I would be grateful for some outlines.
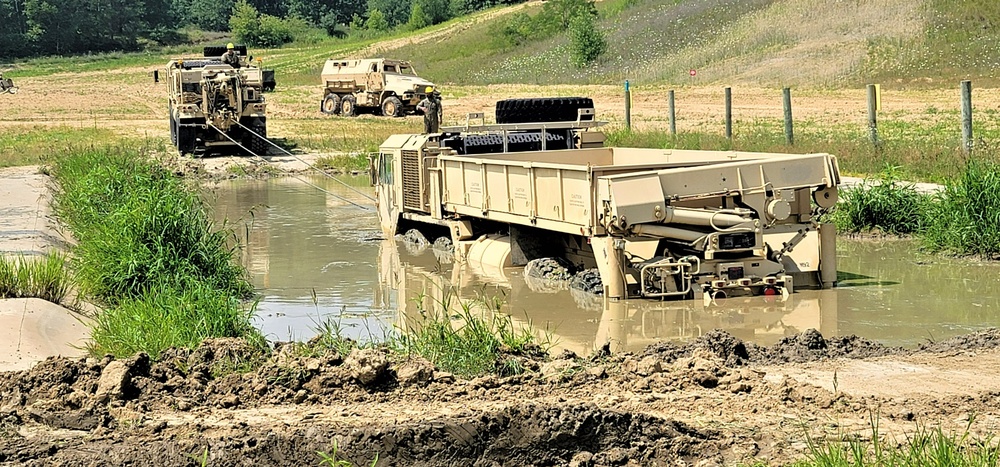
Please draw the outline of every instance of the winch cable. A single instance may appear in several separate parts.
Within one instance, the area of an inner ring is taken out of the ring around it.
[[[288,174],[306,184],[333,197],[363,210],[369,211],[373,209],[354,202],[344,197],[338,195],[293,174]],[[255,157],[267,164],[267,160],[256,154],[234,139],[217,127],[211,124],[206,122],[206,126],[207,126],[215,130],[245,151]],[[260,135],[255,135],[260,137]]]
[[[373,202],[377,202],[374,198],[356,189],[345,182],[336,178],[315,166],[302,159],[271,141],[267,138],[255,132],[239,122],[233,122],[251,134],[266,142],[272,146],[293,157],[313,169],[321,173],[331,179],[336,181],[349,189]]]

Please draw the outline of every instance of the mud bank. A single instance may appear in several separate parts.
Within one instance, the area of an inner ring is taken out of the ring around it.
[[[686,345],[657,345],[640,354],[574,356],[568,353],[551,360],[535,360],[529,373],[507,378],[457,379],[420,359],[395,360],[377,348],[301,358],[288,344],[261,358],[239,340],[212,340],[193,351],[173,350],[157,363],[142,354],[126,360],[51,358],[28,371],[0,373],[0,461],[29,465],[102,465],[299,465],[320,462],[319,452],[365,465],[429,465],[725,465],[762,458],[776,465],[801,457],[807,434],[819,440],[837,433],[864,431],[872,413],[878,413],[886,433],[903,433],[921,423],[962,430],[971,412],[976,414],[973,432],[986,432],[999,421],[1000,331],[990,330],[912,350],[898,349],[851,337],[827,339],[812,330],[764,349],[716,331]],[[254,372],[216,377],[227,364],[265,359]],[[859,362],[890,370],[877,377],[881,391],[869,391],[871,374],[852,370]],[[962,371],[972,371],[981,384],[941,392]],[[823,387],[830,370],[839,371],[840,388]],[[916,372],[930,383],[920,387],[907,378]]]

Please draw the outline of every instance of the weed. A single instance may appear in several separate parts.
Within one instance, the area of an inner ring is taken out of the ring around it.
[[[918,424],[914,432],[903,439],[885,438],[879,433],[879,416],[877,411],[869,411],[870,437],[861,437],[842,434],[839,441],[820,443],[807,435],[808,452],[806,461],[796,462],[795,466],[839,467],[856,466],[888,467],[893,466],[992,466],[1000,462],[1000,448],[991,435],[984,438],[974,437],[970,430],[975,417],[971,417],[962,433],[947,433],[940,427],[931,428]]]
[[[72,282],[65,255],[58,252],[52,252],[36,259],[30,259],[22,255],[14,258],[0,256],[0,298],[20,298],[29,297],[40,298],[55,303],[61,303],[66,297]]]
[[[193,348],[208,337],[243,337],[254,343],[264,340],[251,323],[254,308],[241,302],[253,292],[245,269],[234,260],[237,249],[235,233],[214,227],[207,211],[195,190],[135,148],[124,147],[71,151],[57,161],[51,172],[57,184],[53,201],[53,210],[60,221],[70,229],[78,244],[73,249],[73,267],[80,289],[90,299],[108,307],[95,317],[91,350],[96,353],[129,356],[141,350],[155,357],[163,350],[172,346]]]
[[[958,180],[946,183],[945,189],[935,200],[927,214],[927,227],[921,235],[922,244],[931,251],[943,251],[963,255],[977,255],[992,257],[1000,254],[1000,164],[980,159],[973,159],[966,164],[964,172]]]
[[[435,308],[420,310],[422,319],[409,325],[398,333],[388,344],[398,352],[407,355],[420,355],[444,370],[466,377],[473,377],[485,374],[496,374],[507,376],[523,372],[524,368],[514,357],[535,352],[542,353],[547,350],[540,347],[537,340],[528,327],[516,327],[510,316],[496,310],[496,301],[479,299],[467,301],[460,300],[452,289],[444,290],[441,299],[431,300]]]
[[[924,213],[929,205],[929,197],[917,191],[913,184],[900,181],[898,167],[886,166],[878,179],[865,179],[859,186],[843,191],[843,199],[832,213],[831,218],[840,231],[853,232],[868,231],[876,229],[889,234],[906,235],[918,232],[922,227],[925,217]]]
[[[338,459],[338,444],[335,438],[330,453],[319,451],[315,452],[320,458],[320,466],[339,467],[354,467],[355,464],[343,459]],[[374,467],[378,462],[379,457],[377,453],[375,457],[369,466]]]

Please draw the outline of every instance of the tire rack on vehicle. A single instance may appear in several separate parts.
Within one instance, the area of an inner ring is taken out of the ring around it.
[[[501,100],[496,103],[495,117],[498,124],[517,123],[575,121],[578,117],[578,110],[582,108],[594,108],[592,98],[574,97],[557,97],[555,98],[530,98]],[[583,120],[592,120],[594,116],[588,115]]]

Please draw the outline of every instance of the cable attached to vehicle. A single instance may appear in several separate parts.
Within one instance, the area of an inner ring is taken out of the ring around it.
[[[329,195],[346,203],[367,211],[371,211],[371,208],[361,205],[327,190],[304,179],[293,174],[289,174],[294,178]],[[206,122],[207,126],[217,131],[239,147],[254,157],[258,158],[266,164],[267,160],[250,150],[217,127],[211,124]],[[267,139],[262,137],[258,134],[251,132],[256,136],[261,138],[270,143]],[[354,191],[366,197],[364,194],[352,189]],[[336,180],[343,184],[344,182]]]
[[[235,120],[234,123],[248,132],[287,154],[295,158],[309,167],[321,173],[331,179],[336,181],[349,189],[373,202],[377,202],[374,198],[358,190],[315,166],[300,158],[294,154],[288,151],[242,124]]]

